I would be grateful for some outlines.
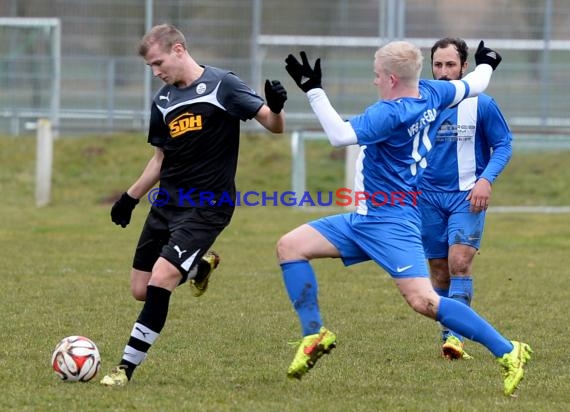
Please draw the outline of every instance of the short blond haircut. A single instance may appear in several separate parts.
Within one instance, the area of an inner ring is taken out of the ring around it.
[[[169,52],[175,44],[181,44],[186,50],[186,40],[182,32],[172,25],[168,24],[161,24],[153,27],[149,32],[144,35],[139,44],[138,53],[140,56],[145,57],[151,47],[155,44],[159,44],[161,50],[165,52]]]
[[[389,74],[393,74],[408,86],[413,86],[418,84],[422,69],[423,63],[423,56],[421,50],[416,46],[406,41],[393,41],[378,49],[375,53],[375,59],[380,61],[380,68]]]

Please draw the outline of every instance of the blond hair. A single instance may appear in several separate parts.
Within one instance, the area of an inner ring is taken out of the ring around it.
[[[161,51],[169,52],[175,44],[181,44],[186,50],[186,41],[184,36],[181,31],[174,26],[169,24],[161,24],[153,27],[149,32],[144,35],[139,44],[138,53],[140,56],[145,57],[151,47],[155,44],[159,44]]]
[[[409,86],[413,86],[418,84],[423,64],[423,56],[420,49],[416,46],[406,41],[393,41],[378,49],[375,53],[375,59],[380,62],[380,68],[388,74],[393,74],[399,78],[402,82]]]

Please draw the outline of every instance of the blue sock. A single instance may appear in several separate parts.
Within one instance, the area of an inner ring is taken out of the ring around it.
[[[469,306],[470,306],[473,294],[473,284],[471,276],[453,276],[453,274],[450,278],[450,285],[448,297],[455,300],[459,301]]]
[[[302,260],[297,260],[281,263],[284,283],[290,300],[299,317],[302,329],[303,336],[311,335],[318,333],[322,325],[322,321],[318,304],[318,287],[314,271],[308,261]]]
[[[491,325],[488,322],[469,307],[452,299],[441,297],[436,320],[445,326],[472,340],[480,343],[492,352],[494,356],[501,357],[506,353],[512,352],[513,347],[512,343],[504,337]]]
[[[441,328],[442,326],[441,335],[442,341],[445,342],[446,340],[452,333],[447,327],[445,327],[440,323]],[[441,297],[448,297],[449,292],[449,288],[438,288],[434,287],[435,292]]]
[[[453,276],[453,274],[450,278],[450,286],[447,297],[464,304],[470,306],[473,294],[473,284],[471,276]],[[449,331],[449,334],[455,336],[462,341],[465,339],[460,334],[453,331]]]
[[[434,289],[439,296],[442,297],[448,297],[449,293],[449,288],[435,288],[434,286]]]

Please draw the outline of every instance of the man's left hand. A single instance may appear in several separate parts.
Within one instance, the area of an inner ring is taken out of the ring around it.
[[[487,210],[490,202],[492,187],[490,182],[484,178],[479,178],[467,197],[466,200],[470,201],[470,211],[476,213]]]
[[[287,92],[281,82],[277,80],[271,80],[267,79],[265,83],[265,96],[267,101],[267,105],[273,113],[279,114],[282,110],[287,99]]]

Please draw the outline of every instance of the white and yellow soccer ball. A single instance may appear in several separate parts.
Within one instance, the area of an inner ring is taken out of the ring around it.
[[[97,347],[93,341],[86,337],[82,336],[69,336],[60,341],[53,352],[51,359],[51,364],[54,371],[62,380],[70,382],[85,382],[89,381],[95,377],[100,369],[101,361],[100,354]]]

